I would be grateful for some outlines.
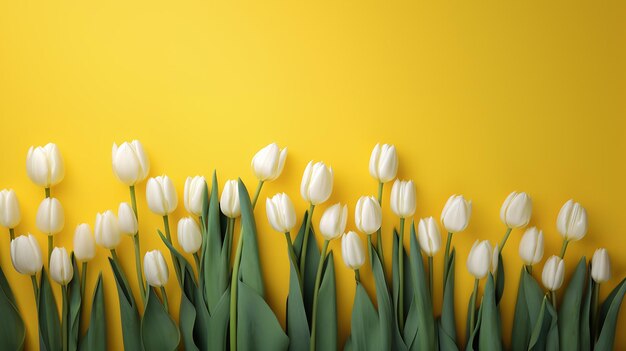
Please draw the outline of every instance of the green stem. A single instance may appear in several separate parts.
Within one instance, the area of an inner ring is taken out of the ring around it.
[[[594,343],[597,341],[598,336],[597,330],[598,322],[599,300],[599,292],[600,284],[593,282],[592,295],[592,302],[593,304],[591,312],[591,333]]]
[[[445,292],[445,287],[447,279],[447,274],[449,269],[449,265],[450,249],[453,233],[452,232],[448,232],[446,246],[444,256],[444,265],[443,280],[443,284],[444,290]]]
[[[115,249],[111,249],[110,251],[114,261],[115,261],[120,265],[119,257],[118,256]]]
[[[129,188],[131,201],[132,208],[134,212],[136,219],[138,219],[138,212],[136,202],[135,186],[133,185],[132,184]]]
[[[305,271],[306,265],[306,259],[308,248],[308,242],[309,234],[311,227],[311,221],[315,205],[311,204],[310,203],[307,219],[305,226],[305,230],[303,239],[303,243],[300,260],[300,271],[303,276],[307,273]]]
[[[313,297],[313,303],[311,332],[310,347],[310,351],[316,351],[316,323],[317,311],[318,299],[319,287],[321,282],[321,278],[323,265],[325,260],[329,242],[328,240],[325,240],[323,245],[322,252],[318,265],[317,270],[315,283]]]
[[[197,251],[193,255],[197,270],[198,274],[199,277],[200,275],[200,268],[201,270],[200,262],[200,258]]]
[[[54,236],[52,235],[48,235],[48,266],[49,268],[51,255],[54,247]]]
[[[370,263],[371,264],[373,265],[372,256],[372,250],[370,250],[370,247],[372,247],[374,251],[376,250],[374,246],[373,248],[372,242],[372,238],[371,240],[372,235],[370,234],[367,235],[368,251]]]
[[[563,259],[568,245],[569,244],[569,240],[565,239],[563,241],[562,247],[560,253],[560,258]]]
[[[259,180],[253,199],[251,205],[252,205],[252,209],[253,211],[255,207],[261,191],[264,181]]]
[[[557,302],[556,291],[552,291],[550,292],[551,296],[551,301],[555,311],[557,311]]]
[[[81,283],[80,287],[81,303],[85,301],[85,296],[84,298],[86,284],[87,272],[88,262],[86,261],[82,263],[81,281],[79,282]]]
[[[68,290],[67,285],[62,285],[62,318],[61,316],[62,324],[61,322],[62,329],[62,347],[63,351],[68,351],[68,336],[69,330],[68,321],[69,323],[68,316]]]
[[[297,258],[295,254],[295,249],[294,251],[292,240],[290,236],[290,232],[286,232],[284,233],[287,243],[289,256],[296,271],[299,281],[300,288],[302,291],[303,287],[303,282],[300,271],[299,271]]]
[[[242,249],[243,245],[243,236],[240,236],[237,247],[233,270],[231,280],[230,312],[230,347],[232,351],[237,351],[237,309],[238,277],[241,258]]]
[[[15,233],[14,228],[9,228],[10,239],[11,241],[15,239]]]
[[[174,266],[174,268],[179,286],[183,287],[182,286],[180,263],[178,261],[177,257],[171,252],[170,251],[172,261]],[[163,216],[164,230],[165,228],[166,237],[169,243],[173,245],[171,238],[169,222],[169,215]]]
[[[473,331],[475,327],[475,316],[476,318],[475,310],[478,291],[479,279],[475,279],[474,284],[473,292],[471,297],[470,306],[472,307],[470,310],[471,315],[470,316],[470,320],[469,333],[471,334]]]
[[[429,289],[431,301],[431,303],[435,304],[432,302],[433,298],[433,293],[434,287],[433,283],[434,279],[433,274],[433,258],[432,256],[428,256],[429,276]]]
[[[45,189],[45,196],[46,198],[50,198],[51,196],[50,189],[51,188],[47,187]]]
[[[160,289],[163,301],[163,304],[167,313],[169,313],[169,308],[167,294],[163,285],[162,287],[161,285]]]
[[[355,278],[356,282],[360,282],[360,273],[359,269],[356,269],[354,270],[355,274]]]
[[[35,301],[38,308],[39,306],[39,289],[36,277],[36,275],[31,275],[31,279],[34,295]]]
[[[404,329],[404,243],[403,243],[405,218],[400,218],[400,238],[399,240],[400,246],[398,258],[399,276],[400,285],[399,287],[398,316],[399,325],[401,333]]]
[[[228,260],[229,263],[232,252],[232,244],[234,240],[234,234],[235,218],[228,218],[227,223],[226,236],[228,252],[227,250]]]
[[[509,237],[512,230],[512,228],[507,228],[507,230],[504,236],[499,245],[499,254],[501,253]]]
[[[382,224],[381,226],[377,232],[377,248],[378,254],[380,259],[383,272],[383,273],[387,272],[385,271],[384,260],[384,255],[382,239]],[[382,199],[383,189],[384,183],[380,182],[379,181],[378,190],[378,201],[382,209]]]
[[[135,256],[135,261],[136,269],[138,284],[140,288],[140,293],[142,300],[145,305],[146,301],[146,288],[144,284],[143,274],[141,264],[141,258],[139,238],[139,234],[137,232],[133,237],[134,248]]]
[[[532,265],[525,265],[526,270],[531,276],[532,274]]]

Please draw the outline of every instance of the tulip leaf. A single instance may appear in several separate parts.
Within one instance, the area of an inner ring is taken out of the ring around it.
[[[476,324],[473,330],[468,333],[468,338],[466,346],[466,351],[480,350],[478,344],[480,336],[480,328],[482,320],[483,307],[482,304],[478,310],[476,320]]]
[[[357,282],[352,314],[351,325],[351,339],[353,343],[353,347],[357,350],[372,350],[374,351],[381,350],[380,338],[379,319],[375,308],[362,284]]]
[[[227,338],[227,334],[229,326],[230,308],[230,299],[231,291],[229,286],[226,290],[215,307],[213,313],[209,316],[205,305],[199,294],[199,289],[196,298],[196,314],[197,312],[196,327],[194,331],[195,336],[198,341],[198,335],[202,334],[210,345],[201,349],[206,350],[226,350],[228,342]]]
[[[545,350],[546,339],[548,328],[544,322],[545,310],[544,302],[547,301],[542,290],[534,278],[524,270],[523,272],[524,280],[524,295],[526,299],[526,304],[530,323],[533,327],[530,336],[528,350]]]
[[[392,294],[394,306],[394,313],[395,327],[398,331],[397,336],[401,339],[396,341],[396,344],[402,344],[407,350],[410,349],[411,343],[417,337],[417,319],[413,319],[412,321],[408,321],[409,313],[414,300],[413,286],[412,282],[413,278],[411,274],[411,263],[405,249],[403,253],[404,257],[404,312],[404,319],[405,321],[404,330],[400,330],[398,317],[399,313],[399,293],[400,289],[399,258],[400,251],[399,244],[399,236],[395,229],[393,230],[392,273]]]
[[[81,290],[81,285],[85,284],[87,283],[80,280],[80,277],[77,263],[73,251],[71,257],[74,275],[69,284],[70,295],[69,298],[69,324],[70,322],[68,345],[70,351],[74,351],[78,349],[80,333],[80,319],[82,303]]]
[[[546,302],[546,309],[548,313],[545,315],[550,317],[549,327],[546,339],[546,350],[560,350],[559,343],[560,345],[559,338],[558,315],[555,309],[552,304]]]
[[[530,337],[530,325],[524,292],[524,273],[526,272],[526,268],[522,267],[522,271],[520,272],[520,276],[514,315],[511,343],[512,351],[527,351]]]
[[[447,351],[454,351],[458,350],[458,346],[456,344],[456,325],[454,311],[454,290],[455,286],[454,282],[455,278],[455,249],[453,248],[449,257],[448,271],[445,275],[446,279],[444,292],[441,316],[439,323],[439,340],[440,350]]]
[[[158,297],[153,288],[149,287],[145,311],[141,323],[141,337],[143,342],[143,346],[145,351],[161,350],[165,351],[170,350],[176,350],[180,342],[180,335],[178,327],[168,313],[165,307]]]
[[[435,322],[433,316],[433,309],[423,261],[420,247],[415,230],[414,222],[412,223],[410,231],[410,248],[411,252],[410,259],[410,270],[412,279],[406,282],[412,282],[414,292],[413,301],[416,307],[414,311],[417,315],[417,327],[419,335],[417,339],[420,350],[433,350],[437,348],[437,339],[435,331]]]
[[[593,281],[590,277],[591,267],[591,262],[587,266],[587,286],[584,297],[582,303],[581,315],[580,322],[580,351],[591,351],[591,326],[590,321]]]
[[[238,187],[241,212],[241,235],[239,240],[243,240],[243,246],[240,265],[239,276],[238,278],[257,293],[260,297],[264,297],[264,289],[262,277],[260,260],[258,251],[257,234],[253,210],[248,192],[243,182],[239,178]]]
[[[380,259],[373,245],[370,245],[369,249],[372,259],[372,268],[376,290],[380,333],[380,350],[388,350],[392,348],[393,343],[392,330],[395,330],[398,334],[398,338],[400,338],[393,311],[391,299],[387,286],[383,269]]]
[[[102,273],[99,273],[94,292],[91,311],[90,324],[85,335],[81,341],[80,346],[80,351],[105,351],[107,348],[106,323],[105,314],[105,310]]]
[[[496,305],[499,305],[501,300],[503,296],[505,285],[505,268],[503,258],[500,252],[498,255],[498,265],[496,273],[495,282],[495,297]]]
[[[194,339],[194,328],[196,321],[196,309],[193,302],[196,287],[193,278],[193,273],[190,274],[188,267],[183,267],[183,283],[179,313],[179,321],[181,336],[185,350],[190,350],[197,351],[199,350]]]
[[[572,277],[569,282],[562,299],[558,313],[560,321],[558,327],[559,327],[560,343],[564,350],[578,351],[580,344],[580,338],[579,334],[580,328],[580,319],[582,298],[585,284],[586,266],[586,260],[583,256],[577,265]]]
[[[7,350],[23,350],[26,333],[24,323],[16,303],[14,295],[3,271],[0,266],[0,316],[2,316],[4,322],[0,331],[0,349]]]
[[[334,260],[332,250],[326,257],[323,265],[322,278],[318,293],[317,320],[316,346],[318,350],[330,351],[337,350],[338,346],[338,336],[336,290]]]
[[[136,303],[129,285],[123,272],[115,260],[108,258],[115,278],[118,296],[120,311],[120,318],[122,325],[122,329],[124,349],[128,351],[142,351],[140,323],[139,314]]]
[[[313,297],[317,268],[320,258],[320,252],[314,234],[313,226],[311,225],[309,232],[308,239],[306,261],[305,272],[300,272],[303,282],[303,290],[302,292],[305,309],[309,325],[311,324]],[[293,244],[296,258],[300,261],[301,257],[305,234],[306,227],[306,223],[309,213],[305,212],[302,224]]]
[[[483,295],[481,306],[482,311],[481,322],[481,328],[479,338],[479,350],[490,350],[494,351],[498,350],[502,350],[502,344],[500,331],[500,320],[499,313],[496,302],[496,290],[493,275],[489,273]]]
[[[619,312],[624,296],[626,293],[626,279],[623,279],[609,295],[603,304],[600,318],[601,318],[601,330],[597,341],[594,348],[596,350],[612,350],[614,345],[615,334]]]
[[[478,324],[477,322],[478,318],[477,317],[478,311],[476,307],[476,303],[478,300],[478,291],[473,291],[469,299],[468,307],[466,317],[466,342],[468,345],[471,344],[470,339],[474,332],[471,325],[471,319],[473,315],[475,321],[474,328],[477,328]]]
[[[60,350],[62,346],[61,339],[61,328],[57,306],[45,268],[41,272],[39,288],[39,302],[38,306],[39,326],[40,343],[41,349],[49,351]]]
[[[310,344],[310,337],[309,326],[299,280],[297,266],[298,262],[294,262],[289,254],[290,269],[289,292],[287,303],[286,321],[287,327],[287,334],[289,338],[289,351],[305,351],[309,350]]]

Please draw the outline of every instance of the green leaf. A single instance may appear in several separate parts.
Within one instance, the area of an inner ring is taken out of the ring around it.
[[[293,262],[289,254],[290,270],[289,293],[287,301],[286,321],[287,327],[287,334],[289,338],[289,351],[308,351],[310,346],[310,335],[307,317],[297,271],[297,262]]]
[[[228,342],[227,339],[227,332],[229,327],[230,305],[230,299],[231,291],[229,286],[220,299],[213,312],[209,317],[206,307],[201,308],[202,301],[199,294],[196,297],[196,312],[197,314],[196,325],[194,332],[197,341],[200,334],[205,335],[210,346],[202,347],[203,350],[226,350]]]
[[[529,342],[529,350],[544,350],[546,345],[547,339],[548,326],[544,323],[545,309],[546,308],[544,304],[547,300],[544,295],[542,290],[534,278],[524,270],[523,273],[524,285],[524,293],[530,322],[533,327]]]
[[[80,344],[80,351],[105,351],[107,347],[106,324],[102,273],[100,273],[97,280],[92,301],[92,307],[91,311],[90,324],[88,329]]]
[[[476,322],[473,329],[471,327],[471,319],[473,315],[475,321],[478,321],[477,314],[478,312],[476,307],[476,303],[478,300],[478,291],[472,291],[472,294],[470,295],[467,312],[466,317],[466,343],[471,345],[470,339],[473,335],[474,331],[477,327],[477,323]]]
[[[523,266],[520,276],[514,315],[511,343],[512,351],[527,351],[530,338],[530,324],[524,291],[524,274],[526,270]]]
[[[610,294],[603,304],[601,316],[603,322],[602,323],[601,331],[598,339],[595,345],[595,350],[612,350],[614,345],[615,334],[619,312],[624,296],[626,293],[626,279],[623,279],[618,285]]]
[[[504,261],[500,252],[498,255],[498,266],[496,274],[495,287],[495,292],[496,304],[498,307],[503,296],[505,284],[505,270]]]
[[[353,346],[356,350],[372,350],[376,351],[381,350],[381,342],[379,324],[379,319],[376,310],[362,284],[357,282],[355,296],[352,313],[351,326],[351,338]]]
[[[193,350],[195,351],[199,350],[194,339],[194,328],[196,320],[196,309],[193,302],[195,296],[194,292],[196,287],[193,278],[193,272],[190,277],[189,270],[183,268],[183,286],[179,311],[179,324],[185,350]]]
[[[496,303],[496,289],[493,277],[491,273],[489,273],[483,295],[481,306],[482,310],[481,323],[481,328],[479,338],[479,350],[502,350],[502,344],[500,332],[500,323],[499,312]]]
[[[379,320],[380,350],[387,350],[392,349],[393,342],[392,329],[398,334],[398,338],[401,338],[396,324],[392,306],[391,297],[390,297],[386,282],[385,277],[380,259],[372,244],[369,248],[372,259],[372,268],[376,290]]]
[[[308,237],[305,273],[301,272],[303,281],[303,299],[309,325],[311,324],[312,315],[313,295],[314,286],[315,286],[316,273],[320,258],[320,253],[314,233],[313,226],[312,224],[311,226]],[[305,212],[301,227],[294,241],[294,251],[298,260],[300,262],[306,227],[306,223],[308,216],[308,211]]]
[[[557,312],[552,305],[553,304],[546,303],[546,309],[548,313],[545,315],[550,317],[549,327],[546,339],[546,350],[560,350],[559,343],[559,333],[558,320],[558,316]]]
[[[125,351],[142,351],[140,322],[139,315],[136,304],[129,285],[123,272],[115,260],[109,257],[109,261],[115,278],[117,288],[120,311],[120,317],[122,328],[124,347]]]
[[[153,287],[149,287],[148,295],[146,304],[146,308],[141,323],[141,336],[145,351],[151,351],[156,350],[163,351],[176,350],[180,342],[180,334],[177,326],[166,310],[165,307],[156,294]]]
[[[580,351],[591,351],[591,333],[590,326],[591,328],[590,319],[591,310],[592,292],[592,286],[593,280],[589,278],[587,281],[587,288],[582,302],[582,306],[580,324]],[[591,267],[591,263],[589,263],[587,267],[587,277],[590,277]]]
[[[241,235],[240,240],[243,240],[243,244],[239,274],[239,279],[256,292],[262,299],[264,295],[264,290],[257,241],[257,234],[253,210],[248,192],[243,182],[239,178],[238,187],[241,212]]]
[[[441,317],[439,321],[439,340],[440,350],[447,351],[454,351],[458,350],[456,343],[456,325],[454,311],[454,292],[455,286],[454,282],[455,278],[455,250],[453,247],[449,259],[448,271],[446,275],[446,279],[443,300]]]
[[[564,350],[578,351],[580,344],[580,336],[579,338],[580,325],[581,303],[585,284],[586,266],[586,260],[583,256],[578,264],[572,277],[569,282],[560,305],[558,313],[560,321],[559,326],[560,344]]]
[[[418,242],[414,224],[412,223],[410,231],[410,247],[411,251],[410,260],[410,269],[412,278],[409,282],[413,282],[414,300],[416,307],[418,331],[419,335],[418,340],[420,350],[435,350],[437,342],[435,330],[435,322],[433,316],[433,309],[423,261],[421,253],[421,249]]]
[[[45,268],[42,269],[39,287],[39,302],[38,306],[39,328],[40,341],[42,350],[50,350],[48,351],[60,350],[62,346],[61,337],[61,328],[57,306]]]
[[[71,257],[74,274],[73,278],[69,284],[69,324],[70,322],[68,345],[70,351],[74,351],[78,349],[80,334],[80,319],[82,303],[81,298],[81,285],[86,283],[85,282],[81,282],[77,263],[73,251]]]
[[[337,350],[338,344],[337,308],[336,295],[335,270],[334,267],[333,252],[331,251],[327,256],[324,263],[322,279],[319,290],[318,295],[319,302],[317,306],[317,323],[316,346],[318,350],[330,351]]]
[[[476,319],[476,324],[474,329],[469,335],[466,347],[466,351],[469,351],[478,350],[478,344],[482,319],[483,307],[481,303],[480,309],[479,307]]]
[[[403,253],[404,257],[404,291],[405,321],[404,330],[400,330],[399,322],[397,317],[399,314],[399,292],[400,288],[399,275],[399,256],[400,252],[399,243],[399,236],[395,228],[393,231],[392,272],[392,287],[393,309],[393,332],[395,336],[394,341],[394,348],[410,349],[411,343],[416,339],[418,332],[417,316],[413,316],[409,322],[409,317],[414,300],[414,296],[411,271],[411,262],[406,252]]]
[[[2,328],[0,328],[0,349],[7,350],[20,350],[24,348],[25,334],[25,326],[15,301],[14,295],[3,271],[0,266],[0,316],[2,316],[3,321]]]

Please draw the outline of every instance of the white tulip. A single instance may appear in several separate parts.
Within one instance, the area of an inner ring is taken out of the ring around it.
[[[177,228],[178,241],[180,245],[186,253],[196,253],[200,248],[202,244],[202,235],[199,226],[193,218],[189,217],[186,217],[179,220]]]
[[[18,225],[21,219],[21,215],[18,200],[15,193],[13,189],[5,189],[0,192],[0,226],[13,229]]]
[[[55,247],[51,255],[49,268],[50,272],[50,276],[52,280],[61,285],[66,285],[72,280],[74,271],[72,263],[66,249],[64,248]]]
[[[379,230],[382,224],[382,211],[379,202],[372,196],[363,196],[357,201],[355,212],[355,220],[357,228],[362,232],[369,235]]]
[[[117,247],[121,240],[121,232],[120,232],[118,220],[115,215],[111,210],[108,210],[103,213],[98,213],[96,217],[95,228],[95,240],[97,244],[109,250],[114,249]]]
[[[149,178],[146,189],[146,195],[148,206],[152,212],[158,215],[165,216],[170,214],[176,209],[178,201],[177,195],[173,183],[169,177],[165,175]]]
[[[223,214],[230,218],[238,218],[241,214],[240,201],[239,197],[238,182],[237,180],[227,180],[224,185],[220,199],[220,208]]]
[[[427,217],[429,218],[420,219],[418,226],[418,237],[420,246],[423,251],[430,257],[434,256],[438,252],[441,247],[441,237],[439,228],[436,222],[433,217]]]
[[[197,216],[202,216],[203,213],[204,191],[206,188],[206,179],[202,176],[197,176],[193,177],[187,177],[184,188],[184,205],[187,211]]]
[[[346,227],[348,212],[347,205],[342,205],[338,203],[326,209],[321,218],[319,228],[320,232],[325,239],[326,240],[330,240],[340,237],[344,232]]]
[[[542,274],[542,280],[544,287],[550,291],[554,291],[558,290],[561,286],[563,282],[564,278],[564,261],[560,257],[553,255],[545,262]]]
[[[269,223],[270,223],[274,230],[283,233],[291,232],[296,223],[296,215],[293,203],[285,193],[280,193],[275,195],[271,198],[267,198],[266,203],[266,211]]]
[[[56,145],[52,143],[49,143],[43,147],[30,147],[27,156],[27,173],[32,182],[39,186],[48,188],[57,184],[63,180],[65,171],[62,157]]]
[[[535,227],[531,227],[526,230],[520,241],[519,248],[519,254],[521,258],[525,265],[532,265],[536,264],[540,262],[543,256],[544,251],[544,247],[543,232]]]
[[[123,234],[134,236],[138,231],[138,225],[137,218],[130,204],[126,202],[122,202],[119,206],[118,211],[118,223],[120,231]]]
[[[38,229],[42,232],[48,235],[53,235],[58,233],[64,228],[64,211],[60,202],[55,198],[45,198],[40,204],[36,216],[36,224]]]
[[[95,257],[95,241],[93,236],[89,224],[84,223],[77,226],[74,236],[74,253],[77,260],[85,262],[89,261]]]
[[[570,199],[570,200],[565,203],[558,214],[557,223],[557,229],[564,238],[565,239],[575,241],[582,239],[585,235],[588,229],[587,214],[585,208],[578,203]]]
[[[492,260],[493,250],[488,240],[482,241],[477,240],[473,245],[468,256],[467,263],[467,268],[471,275],[473,275],[477,279],[481,279],[485,277],[492,267]]]
[[[272,181],[279,177],[283,170],[287,152],[287,148],[280,149],[276,143],[272,143],[263,148],[256,153],[251,162],[251,166],[254,174],[261,181]]]
[[[416,190],[413,181],[405,181],[397,179],[392,186],[390,202],[391,209],[398,217],[403,218],[411,217],[414,213],[416,208]]]
[[[169,276],[169,272],[168,267],[162,254],[159,250],[147,251],[144,257],[144,271],[146,280],[148,284],[154,287],[161,287],[167,284]]]
[[[313,163],[313,161],[310,161],[307,166],[304,172],[301,184],[301,197],[312,205],[317,205],[326,201],[330,196],[333,186],[333,172],[332,168],[327,166],[322,162]]]
[[[43,264],[40,247],[37,241],[33,235],[29,234],[25,235],[19,236],[12,240],[10,247],[12,264],[19,273],[32,276],[41,271]]]
[[[355,270],[359,269],[363,265],[365,261],[365,255],[364,251],[363,244],[359,236],[353,231],[349,231],[349,232],[343,235],[341,241],[342,255],[345,265],[349,268]]]
[[[369,165],[369,171],[371,176],[381,183],[385,183],[391,181],[396,177],[398,165],[398,159],[395,147],[394,145],[385,144],[381,145],[377,143],[371,154]]]
[[[452,195],[446,203],[442,212],[441,219],[443,225],[447,232],[452,233],[460,232],[466,229],[469,223],[472,209],[472,202],[465,200],[462,195]]]
[[[591,272],[591,276],[594,281],[599,284],[607,282],[611,277],[611,267],[609,258],[607,250],[603,248],[595,250],[592,260]]]
[[[129,186],[133,186],[137,183],[143,181],[148,175],[150,167],[149,159],[145,153],[142,145],[138,140],[134,140],[131,142],[124,142],[119,146],[115,143],[113,143],[112,152],[112,160],[113,170],[118,179],[123,183]]]
[[[501,208],[500,215],[502,222],[509,228],[517,228],[524,227],[529,223],[532,212],[532,201],[529,195],[524,192],[519,193],[515,192],[511,192],[505,200]]]

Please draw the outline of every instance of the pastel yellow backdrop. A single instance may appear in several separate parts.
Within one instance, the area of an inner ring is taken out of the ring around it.
[[[581,254],[590,257],[596,247],[607,247],[612,259],[614,278],[602,288],[602,299],[626,273],[624,226],[626,125],[625,121],[626,4],[619,2],[500,2],[328,1],[308,3],[271,0],[259,2],[79,1],[49,2],[4,1],[0,3],[0,186],[16,189],[24,216],[17,233],[34,232],[45,249],[45,237],[34,225],[36,209],[45,193],[29,181],[24,168],[28,146],[56,142],[68,166],[65,180],[51,191],[66,208],[66,228],[56,236],[56,244],[71,247],[74,228],[83,221],[93,225],[96,212],[117,208],[119,201],[129,201],[128,189],[115,179],[111,169],[111,144],[135,138],[142,140],[151,160],[151,176],[167,173],[174,181],[181,199],[185,176],[210,173],[217,168],[220,181],[240,177],[251,187],[256,183],[248,165],[254,152],[273,140],[290,149],[283,176],[264,187],[262,198],[283,190],[292,197],[300,214],[307,207],[298,194],[301,174],[309,159],[322,160],[334,167],[336,184],[331,199],[314,214],[315,227],[324,207],[339,201],[350,204],[349,229],[355,229],[352,209],[359,195],[376,193],[376,185],[367,172],[369,153],[376,142],[395,143],[400,156],[399,177],[416,180],[418,207],[415,217],[438,216],[449,195],[461,193],[474,201],[470,228],[453,238],[458,252],[456,297],[458,333],[463,337],[466,306],[473,282],[464,265],[470,246],[477,239],[499,241],[505,229],[499,218],[499,207],[508,193],[514,190],[530,192],[534,202],[532,224],[543,229],[546,237],[545,257],[558,251],[561,242],[554,225],[560,205],[572,197],[588,208],[590,228],[586,238],[570,246],[567,255],[567,276]],[[283,236],[270,230],[262,204],[256,209],[262,265],[269,303],[283,325],[288,284],[287,253]],[[15,292],[28,329],[27,349],[37,349],[36,318],[29,278],[17,274],[10,264],[8,234],[0,239],[0,261]],[[109,349],[122,348],[116,290],[104,249],[98,249],[98,257],[91,265],[87,292],[90,296],[99,269],[105,278]],[[505,343],[509,343],[520,262],[516,249],[522,232],[516,229],[504,250],[507,278],[502,311]],[[341,262],[339,241],[331,244],[337,267],[339,322],[342,343],[348,335],[354,287],[353,275]],[[142,251],[165,248],[155,234],[162,220],[148,211],[143,182],[138,188]],[[125,238],[118,249],[126,272],[134,278],[132,240]],[[387,267],[391,256],[390,230],[398,221],[385,205],[384,229]],[[435,303],[440,311],[442,254],[435,258]],[[166,287],[176,316],[180,296],[174,278]],[[362,273],[370,293],[374,291],[369,267]],[[186,215],[181,200],[173,221]],[[620,333],[617,346],[626,349],[626,335]],[[626,328],[626,311],[622,311],[618,328]],[[389,190],[386,186],[384,204],[388,204]]]

